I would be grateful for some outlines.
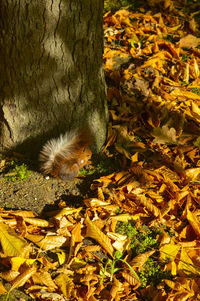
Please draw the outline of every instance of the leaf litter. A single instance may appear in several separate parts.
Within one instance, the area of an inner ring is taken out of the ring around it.
[[[34,299],[41,300],[186,300],[200,300],[199,288],[200,284],[200,195],[199,189],[200,179],[200,108],[200,80],[199,76],[200,58],[200,28],[196,19],[199,15],[200,8],[196,2],[189,10],[179,1],[159,1],[163,7],[156,11],[156,1],[148,1],[149,11],[142,8],[135,12],[124,9],[114,12],[107,12],[104,16],[104,30],[105,34],[104,65],[108,88],[107,94],[108,98],[110,117],[107,141],[104,152],[107,157],[119,160],[121,169],[95,180],[90,187],[96,193],[96,197],[84,200],[85,207],[74,209],[60,202],[57,212],[51,212],[48,219],[39,218],[35,213],[21,210],[0,210],[0,223],[1,263],[3,267],[1,273],[0,294],[5,294],[5,282],[11,283],[7,298],[14,288],[20,287]],[[152,273],[145,276],[149,268]],[[123,232],[117,232],[118,227]]]

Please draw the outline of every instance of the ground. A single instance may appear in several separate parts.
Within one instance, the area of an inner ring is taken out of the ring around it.
[[[39,170],[38,162],[33,162],[32,166],[34,166],[29,175],[24,180],[18,181],[19,180],[14,181],[6,180],[5,178],[5,174],[2,174],[0,178],[1,187],[0,196],[0,207],[8,209],[14,209],[31,210],[39,214],[43,214],[47,210],[51,209],[53,205],[54,206],[60,201],[64,201],[67,205],[72,206],[78,207],[82,205],[82,200],[87,197],[92,179],[91,180],[91,176],[81,177],[70,182],[64,182],[60,180],[47,176],[42,175]]]

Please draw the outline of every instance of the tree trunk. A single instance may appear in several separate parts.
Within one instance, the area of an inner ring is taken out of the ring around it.
[[[48,139],[75,128],[90,128],[94,134],[95,140],[95,149],[99,150],[104,143],[106,130],[107,116],[107,110],[105,98],[105,89],[102,54],[103,50],[103,31],[102,22],[103,0],[33,0],[20,1],[16,0],[1,0],[0,5],[0,61],[0,98],[1,102],[0,115],[1,127],[0,150],[12,149],[37,154],[44,142]]]

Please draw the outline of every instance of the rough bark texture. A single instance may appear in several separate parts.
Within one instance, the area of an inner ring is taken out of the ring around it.
[[[0,146],[1,150],[10,149],[15,149],[25,152],[30,151],[37,155],[42,144],[50,137],[54,137],[72,128],[88,127],[93,131],[95,138],[95,147],[98,151],[104,142],[106,130],[107,112],[105,98],[105,88],[102,57],[103,45],[102,20],[103,0],[28,0],[24,1],[16,0],[1,0],[0,5],[0,94],[1,106],[0,111],[1,131]]]

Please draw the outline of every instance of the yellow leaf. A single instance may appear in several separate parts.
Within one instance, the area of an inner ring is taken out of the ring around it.
[[[198,80],[200,74],[199,67],[197,62],[195,58],[194,59],[194,70],[195,76]]]
[[[65,274],[59,274],[55,279],[54,278],[55,282],[60,289],[63,294],[65,297],[70,298],[71,296],[72,290],[74,286],[73,281]]]
[[[180,248],[180,246],[179,245],[169,244],[165,244],[165,245],[160,247],[159,252],[160,250],[160,258],[163,260],[169,259],[174,260],[176,257]]]
[[[192,181],[196,179],[200,173],[200,168],[192,168],[185,170],[185,173],[187,177],[188,177],[190,181]]]
[[[185,91],[178,88],[175,89],[169,94],[176,97],[178,97],[190,99],[195,99],[200,100],[200,96],[194,93],[189,91]]]
[[[32,218],[26,217],[25,216],[24,221],[27,222],[32,225],[40,227],[48,227],[52,225],[47,221],[42,219],[36,218]]]
[[[189,65],[187,62],[186,65],[184,72],[183,80],[185,83],[189,83]]]
[[[85,199],[84,202],[89,208],[89,206],[92,207],[96,207],[100,206],[104,207],[108,205],[110,205],[110,203],[94,198],[89,198],[91,199]]]
[[[3,251],[6,256],[19,256],[23,257],[27,244],[25,240],[21,238],[10,228],[6,225],[4,223],[0,222],[0,240]]]
[[[55,214],[57,215],[53,218],[59,219],[65,215],[68,216],[66,215],[78,214],[79,214],[79,213],[82,209],[82,207],[80,207],[76,209],[68,208],[69,207],[65,208],[62,208],[64,209],[60,210],[58,214]]]
[[[57,250],[52,250],[51,252],[55,253],[58,257],[59,264],[61,265],[66,262],[67,257],[65,252],[64,251],[60,249],[55,249]]]
[[[200,223],[197,219],[196,215],[189,210],[188,205],[187,208],[187,216],[186,216],[189,223],[192,227],[196,234],[196,235],[200,236]]]
[[[112,244],[115,249],[119,251],[123,254],[125,251],[126,250],[130,249],[129,248],[130,243],[130,239],[125,235],[119,234],[120,233],[107,232],[107,236],[113,240],[114,240],[114,243]]]
[[[81,225],[79,222],[74,228],[72,232],[72,234],[70,242],[70,248],[69,252],[68,261],[70,260],[72,255],[73,255],[75,248],[75,244],[79,242],[82,242],[83,239],[81,235]]]
[[[198,116],[199,118],[200,110],[200,109],[198,105],[193,102],[191,104],[192,113],[199,115]]]
[[[138,152],[135,153],[135,154],[131,156],[131,160],[133,163],[138,162]]]
[[[37,273],[33,275],[33,281],[36,283],[41,284],[46,286],[52,291],[56,289],[56,285],[54,281],[52,279],[50,273],[49,273],[46,271],[40,271],[42,272],[37,272]]]
[[[139,218],[139,215],[131,215],[127,213],[123,213],[125,214],[120,214],[115,216],[111,216],[110,219],[123,222],[127,222],[131,220],[135,220]]]
[[[57,248],[61,246],[65,243],[66,239],[65,237],[57,235],[58,236],[54,235],[49,236],[41,235],[36,235],[26,234],[25,237],[36,244],[38,246],[42,249],[45,250],[51,250],[55,248]]]
[[[22,286],[27,282],[30,277],[31,277],[36,273],[37,269],[35,265],[33,266],[28,268],[21,274],[14,279],[16,280],[14,280],[11,288],[10,291],[14,289],[15,288]]]
[[[95,239],[112,257],[113,255],[114,250],[108,237],[89,219],[88,215],[87,214],[85,221],[85,223],[87,227],[87,231],[86,236]]]
[[[199,275],[199,271],[195,268],[194,264],[190,258],[187,253],[184,249],[185,248],[182,248],[180,258],[179,265],[178,263],[178,268],[179,270],[183,270],[186,273],[193,273],[197,274],[198,273]]]
[[[189,19],[189,28],[194,32],[196,32],[198,27],[198,25],[194,18],[193,17],[190,21]],[[200,45],[200,42],[199,43]]]
[[[31,265],[37,260],[35,259],[27,259],[20,257],[12,257],[10,260],[12,266],[12,270],[14,271],[18,271],[21,265],[26,262],[27,265]]]

